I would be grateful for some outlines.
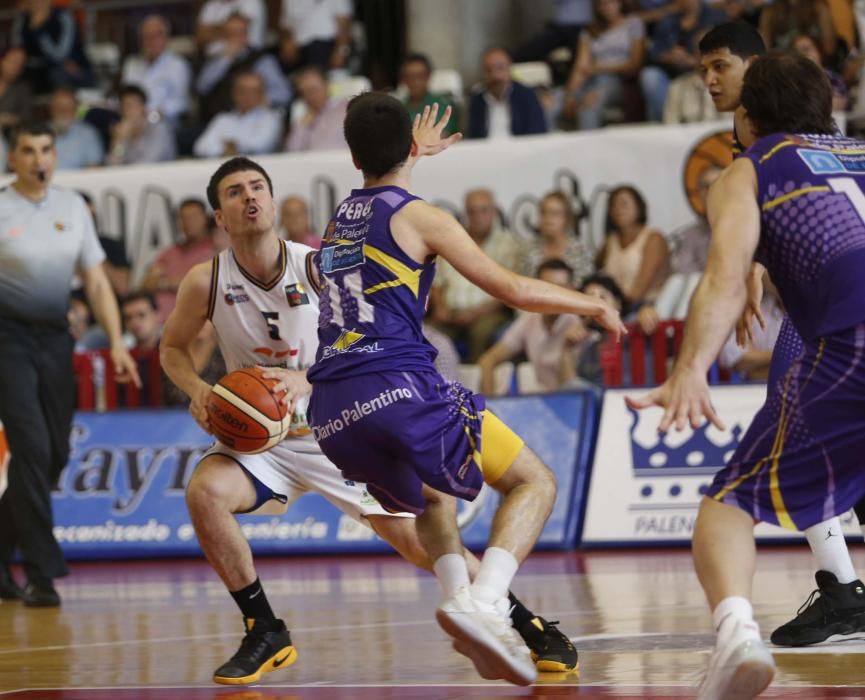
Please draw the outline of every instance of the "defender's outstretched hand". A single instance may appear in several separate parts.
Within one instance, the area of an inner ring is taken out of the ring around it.
[[[413,127],[413,137],[415,148],[412,153],[413,157],[418,158],[438,154],[461,139],[463,135],[458,132],[446,138],[442,138],[442,132],[450,119],[452,112],[452,108],[448,106],[441,118],[437,122],[438,112],[438,103],[424,108],[423,112],[415,117]]]
[[[675,370],[665,383],[639,398],[626,397],[625,400],[630,409],[639,410],[652,406],[659,406],[665,409],[663,416],[658,428],[659,432],[667,432],[671,425],[681,432],[689,422],[692,429],[697,429],[705,418],[720,430],[725,430],[725,425],[717,415],[711,403],[708,383],[705,374],[687,369],[679,371]]]

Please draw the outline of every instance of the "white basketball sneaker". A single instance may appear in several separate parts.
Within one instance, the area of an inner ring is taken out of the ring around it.
[[[503,679],[518,685],[530,685],[537,680],[537,670],[528,649],[512,627],[508,599],[502,598],[493,606],[472,598],[468,587],[462,587],[450,598],[443,602],[436,612],[436,618],[442,628],[455,639],[454,648],[471,659],[482,677],[489,679]]]
[[[756,697],[770,684],[775,672],[775,665],[772,655],[762,642],[757,624],[753,621],[745,622],[729,619],[722,623],[706,676],[699,689],[698,700],[750,700]]]

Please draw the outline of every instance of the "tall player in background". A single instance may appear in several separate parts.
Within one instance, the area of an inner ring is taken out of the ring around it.
[[[713,612],[717,641],[700,695],[703,700],[749,700],[770,683],[775,665],[760,636],[750,602],[755,562],[753,527],[758,520],[802,531],[850,508],[865,495],[865,473],[860,466],[865,446],[865,234],[865,173],[858,167],[865,152],[865,143],[837,136],[831,112],[832,88],[821,67],[794,53],[772,53],[755,60],[745,75],[735,127],[745,151],[711,188],[708,206],[712,236],[706,272],[691,302],[683,347],[666,384],[630,404],[634,409],[657,405],[665,408],[659,429],[698,427],[706,418],[721,430],[724,426],[713,410],[706,373],[747,302],[747,282],[754,256],[768,271],[803,342],[803,352],[780,381],[783,390],[770,393],[726,467],[719,471],[702,501],[695,528],[693,546],[696,571]]]
[[[819,596],[812,595],[794,619],[775,630],[770,637],[773,643],[786,646],[798,646],[822,642],[831,636],[856,634],[865,631],[865,585],[858,579],[844,538],[840,519],[836,516],[806,529],[804,533],[817,561],[818,570],[815,577],[818,585]],[[719,112],[735,112],[742,117],[741,94],[746,69],[766,50],[762,38],[754,28],[743,22],[732,22],[713,28],[700,42],[701,67],[706,85]],[[782,381],[788,370],[803,354],[803,342],[789,316],[785,316],[773,353],[767,385],[769,395],[783,391]],[[737,325],[737,337],[744,346],[756,319],[765,327],[761,312],[763,266],[754,263],[748,285],[749,299],[745,312]],[[855,504],[854,509],[865,532],[865,500]],[[743,149],[734,132],[734,158],[740,156]]]
[[[555,477],[521,439],[484,407],[484,398],[442,378],[432,365],[435,352],[422,336],[422,321],[435,268],[435,257],[440,254],[471,282],[514,307],[549,313],[572,313],[591,316],[617,335],[624,330],[617,312],[602,300],[538,280],[517,276],[488,258],[453,217],[410,193],[412,169],[420,157],[441,152],[460,137],[442,138],[451,108],[437,121],[437,106],[416,117],[414,129],[406,108],[396,99],[380,93],[366,93],[352,99],[343,127],[355,166],[363,172],[364,184],[339,205],[325,232],[318,262],[322,283],[318,354],[308,376],[314,387],[310,405],[310,424],[320,446],[347,478],[362,481],[387,510],[416,512],[416,528],[444,590],[445,602],[436,610],[439,623],[455,640],[455,647],[472,659],[482,676],[524,684],[535,681],[536,671],[509,624],[507,590],[518,566],[532,549],[556,499]],[[502,495],[478,574],[471,585],[456,520],[456,496],[473,501],[485,481]]]
[[[287,391],[286,402],[293,404],[293,434],[267,452],[254,455],[240,454],[217,442],[201,460],[186,490],[189,512],[203,551],[242,611],[247,633],[237,653],[214,673],[215,682],[225,684],[255,683],[262,673],[292,664],[297,655],[285,624],[275,616],[256,573],[250,548],[234,517],[236,513],[281,513],[306,491],[319,493],[348,515],[368,525],[412,563],[431,571],[432,565],[417,536],[411,513],[388,513],[358,484],[344,481],[309,434],[304,409],[310,387],[304,373],[315,357],[319,308],[317,275],[312,264],[313,250],[305,245],[280,240],[274,229],[275,209],[269,176],[257,163],[242,157],[224,162],[211,178],[207,194],[219,224],[227,231],[232,245],[208,263],[195,266],[180,285],[177,306],[165,325],[160,348],[162,363],[168,376],[191,398],[191,413],[205,430],[210,431],[205,407],[212,387],[196,374],[190,350],[207,319],[213,322],[220,350],[229,370],[267,363],[270,356],[285,356],[285,360],[268,371]],[[577,654],[570,642],[553,624],[533,614],[512,596],[513,616],[543,670],[569,671],[577,666]],[[471,557],[473,571],[480,565]]]

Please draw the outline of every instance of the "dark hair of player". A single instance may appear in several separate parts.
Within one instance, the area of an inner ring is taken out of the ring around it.
[[[542,262],[538,267],[536,273],[536,277],[540,278],[541,274],[546,271],[560,271],[565,272],[568,276],[569,282],[572,283],[574,274],[573,268],[561,259],[554,258]]]
[[[626,193],[631,195],[637,207],[637,223],[642,225],[646,224],[648,217],[647,204],[642,194],[632,185],[619,185],[610,192],[607,202],[607,206],[605,230],[607,233],[619,230],[611,220],[611,210],[613,201],[619,194]]]
[[[224,178],[237,172],[250,171],[255,171],[261,174],[265,178],[271,195],[273,195],[273,188],[271,179],[265,170],[257,163],[246,157],[238,156],[224,162],[213,174],[208,184],[206,192],[208,202],[213,210],[215,211],[221,208],[219,197],[219,184]]]
[[[344,123],[344,135],[356,163],[366,177],[379,178],[401,166],[408,159],[412,145],[412,121],[406,108],[399,100],[383,93],[375,92],[366,92],[355,97],[349,102]]]
[[[128,304],[138,301],[145,301],[152,311],[157,311],[158,307],[153,293],[149,291],[136,291],[130,293],[121,300],[120,305],[121,309],[123,308]]]
[[[56,137],[53,129],[47,122],[39,121],[22,123],[12,128],[9,137],[9,146],[10,150],[14,150],[17,146],[18,139],[23,136],[50,136],[53,144]]]
[[[740,100],[757,137],[779,132],[812,134],[833,134],[838,131],[832,116],[832,87],[824,69],[809,59],[791,51],[774,51],[754,61],[746,72]]]
[[[704,55],[724,49],[729,49],[730,53],[744,60],[757,56],[765,55],[766,51],[766,46],[760,34],[755,28],[743,21],[726,22],[714,27],[706,33],[699,43],[700,54]]]

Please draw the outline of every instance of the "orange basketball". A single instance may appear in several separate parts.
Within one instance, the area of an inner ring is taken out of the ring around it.
[[[208,416],[215,435],[224,445],[239,452],[250,454],[266,451],[282,440],[288,433],[291,422],[286,406],[280,401],[281,395],[274,394],[272,389],[278,380],[262,378],[262,369],[256,367],[235,370],[224,376],[213,386],[207,406]]]

